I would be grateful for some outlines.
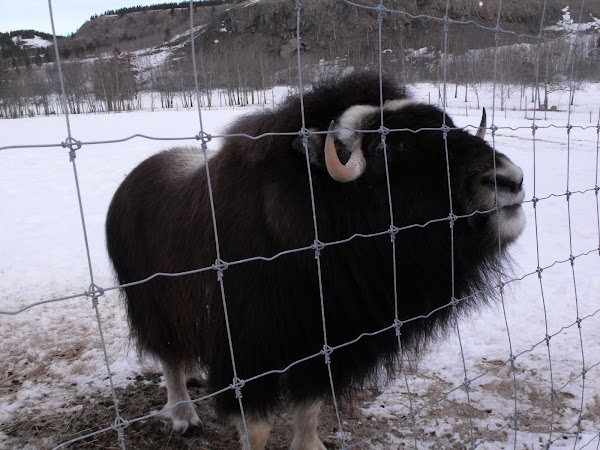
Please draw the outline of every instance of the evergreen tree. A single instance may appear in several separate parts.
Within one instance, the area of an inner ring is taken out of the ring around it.
[[[5,61],[0,54],[0,103],[5,96],[8,91],[10,80],[10,73],[8,65]]]

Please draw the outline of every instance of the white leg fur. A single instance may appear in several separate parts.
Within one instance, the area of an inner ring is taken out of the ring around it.
[[[247,436],[244,428],[244,424],[241,418],[236,416],[233,421],[237,429],[242,450],[264,450],[272,427],[272,418],[270,417],[266,419],[254,419],[248,415],[245,415],[246,425],[248,434]]]
[[[291,446],[291,450],[326,450],[326,448],[320,440],[317,433],[317,429],[318,417],[321,405],[321,401],[307,403],[301,403],[294,405],[293,409],[294,419],[294,437]]]
[[[176,366],[172,366],[163,362],[163,369],[166,381],[168,396],[168,403],[165,405],[164,410],[170,408],[178,402],[183,401],[190,400],[189,394],[186,387],[186,374],[182,367]],[[191,428],[198,427],[202,425],[201,421],[195,411],[193,403],[180,403],[168,411],[164,411],[164,416],[171,418],[173,425],[173,430],[182,434]]]

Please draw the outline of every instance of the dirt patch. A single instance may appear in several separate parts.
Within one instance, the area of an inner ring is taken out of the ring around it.
[[[85,398],[74,398],[72,411],[54,415],[21,414],[17,421],[7,424],[0,424],[0,432],[6,434],[10,448],[49,448],[77,437],[109,427],[115,422],[115,411],[112,396],[106,396],[95,399]],[[184,449],[234,449],[238,447],[237,433],[234,427],[216,413],[211,400],[196,403],[196,409],[204,424],[204,429],[201,437],[184,437],[172,432],[170,423],[159,417],[155,417],[132,423],[124,430],[126,448],[161,449],[171,448]],[[160,410],[166,401],[166,389],[160,385],[160,374],[152,373],[139,376],[126,389],[117,389],[120,413],[124,419],[133,419]],[[351,442],[358,442],[373,435],[375,431],[387,427],[387,421],[371,417],[367,420],[359,406],[371,404],[379,392],[371,390],[358,393],[355,405],[342,407],[343,427],[347,437],[351,436]],[[271,450],[288,449],[291,442],[293,433],[290,413],[282,407],[275,412],[276,419],[267,448]],[[319,432],[327,448],[337,448],[341,446],[336,415],[332,406],[324,406],[320,415]],[[116,431],[111,430],[77,442],[65,448],[91,448],[120,449]],[[199,398],[209,394],[203,387],[190,387],[191,398]],[[383,442],[383,437],[374,439],[371,443]],[[368,448],[359,446],[355,448]]]
[[[411,393],[411,403],[416,414],[414,423],[408,416],[409,402],[403,383],[393,384],[383,394],[376,389],[357,392],[352,405],[342,405],[340,411],[346,444],[358,449],[413,448],[416,439],[420,448],[462,448],[472,443],[486,442],[494,448],[510,447],[514,434],[509,407],[503,415],[494,405],[513,402],[514,386],[509,369],[500,366],[498,376],[486,383],[472,383],[470,405],[462,388],[458,390],[434,374],[420,375],[420,388]],[[160,410],[166,402],[167,393],[160,372],[149,372],[132,379],[128,387],[116,389],[121,417],[132,422],[124,429],[125,446],[129,449],[239,449],[236,429],[215,412],[213,399],[196,402],[196,409],[205,426],[200,437],[184,437],[172,432],[170,422],[158,416],[140,420],[135,419]],[[25,450],[50,448],[73,439],[111,427],[115,421],[115,410],[112,395],[88,394],[65,399],[65,404],[51,412],[41,404],[36,410],[28,409],[13,415],[10,423],[0,423],[0,447]],[[566,432],[565,438],[573,436],[568,424],[563,424],[565,417],[575,417],[572,403],[573,395],[567,392],[558,392],[553,403],[529,384],[518,384],[519,431],[538,434],[540,447],[546,442],[550,424],[553,419],[555,437]],[[293,434],[291,414],[282,405],[275,413],[276,418],[267,449],[276,450],[289,448]],[[319,433],[327,448],[340,448],[342,444],[335,409],[330,405],[325,405],[320,414]],[[74,449],[120,449],[117,433],[114,429],[81,440],[66,447]],[[189,387],[191,398],[201,398],[210,394],[205,388]],[[3,386],[18,395],[19,381],[13,377]],[[600,416],[600,397],[596,396],[591,421]],[[554,415],[548,413],[554,408]]]

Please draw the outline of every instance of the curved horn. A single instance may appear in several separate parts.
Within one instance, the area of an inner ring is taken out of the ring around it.
[[[325,161],[328,173],[335,180],[343,183],[353,181],[360,177],[364,172],[366,168],[366,162],[360,146],[356,146],[352,152],[351,156],[346,165],[342,164],[337,154],[334,141],[334,133],[333,131],[335,124],[333,120],[329,127],[325,143]]]
[[[485,137],[487,124],[486,112],[485,108],[483,108],[482,113],[482,117],[480,125],[476,134],[476,136],[482,139],[486,138]]]

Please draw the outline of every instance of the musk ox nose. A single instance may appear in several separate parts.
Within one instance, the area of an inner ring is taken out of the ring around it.
[[[523,186],[523,170],[503,155],[498,156],[496,169],[487,170],[479,179],[480,193],[479,198],[481,202],[479,206],[481,210],[493,210],[498,207],[495,214],[489,216],[489,225],[493,233],[498,233],[498,237],[505,243],[512,242],[524,230],[525,218],[521,205],[525,197]]]
[[[514,194],[519,193],[523,188],[523,176],[521,171],[520,175],[514,171],[508,174],[497,173],[495,178],[495,180],[493,176],[488,176],[483,179],[483,184],[487,185],[492,189],[498,188],[498,190],[507,191]]]
[[[490,169],[481,175],[480,180],[483,190],[487,191],[488,205],[486,206],[492,207],[497,199],[497,204],[501,207],[519,204],[523,201],[524,197],[523,181],[524,177],[522,169],[511,161],[510,159],[503,155],[498,155],[495,169]]]

